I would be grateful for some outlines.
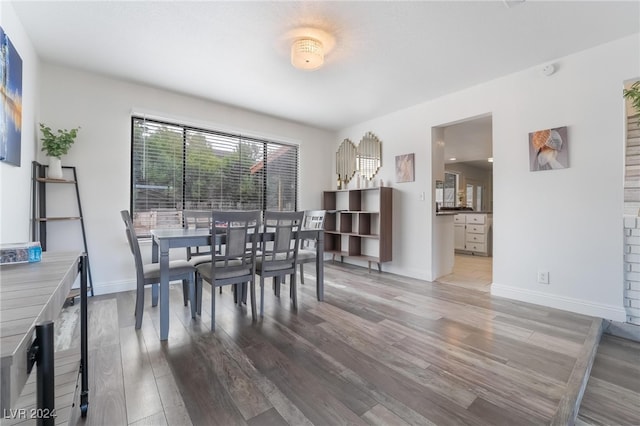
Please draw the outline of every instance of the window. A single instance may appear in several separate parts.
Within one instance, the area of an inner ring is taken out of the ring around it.
[[[444,201],[443,206],[448,207],[456,207],[458,204],[456,197],[457,197],[459,185],[459,178],[457,173],[445,172],[444,188],[443,193],[444,197]]]
[[[182,210],[263,210],[296,211],[297,205],[298,147],[275,142],[136,117],[132,117],[131,192],[131,207],[134,224],[139,236],[147,236],[152,228],[181,227]]]

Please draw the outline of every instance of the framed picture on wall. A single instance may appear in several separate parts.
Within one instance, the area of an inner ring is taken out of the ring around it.
[[[414,161],[415,153],[400,155],[396,156],[396,182],[400,183],[405,182],[411,182],[415,181],[415,166]]]
[[[557,169],[563,169],[568,167],[568,149],[567,126],[542,130],[529,133],[529,145],[530,171],[552,170]]]
[[[20,166],[21,160],[21,137],[22,115],[22,60],[9,38],[0,26],[0,60],[2,63],[0,69],[1,93],[3,106],[0,121],[0,161],[4,161],[13,165]]]

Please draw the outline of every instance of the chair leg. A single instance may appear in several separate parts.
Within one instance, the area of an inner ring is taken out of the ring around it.
[[[260,306],[260,317],[263,317],[264,315],[264,279],[261,275],[260,280],[260,297],[261,301]]]
[[[197,303],[196,288],[195,281],[193,273],[188,280],[189,294],[191,313],[192,318],[196,318],[196,309]]]
[[[247,289],[248,283],[246,282],[240,284],[241,291],[240,294],[240,302],[246,305],[247,299]]]
[[[303,286],[304,284],[304,277],[303,264],[299,264],[300,274],[300,281]]]
[[[144,309],[144,285],[138,285],[137,290],[136,300],[135,315],[136,320],[135,323],[135,329],[140,329],[142,321]]]
[[[152,284],[152,307],[156,307],[158,305],[159,293],[159,285],[157,284]]]
[[[238,284],[233,284],[234,304],[238,304]],[[221,286],[220,289],[222,288]]]
[[[201,315],[202,303],[202,297],[203,293],[202,290],[202,278],[200,274],[196,274],[196,311],[198,315]],[[214,295],[213,291],[211,295]]]
[[[276,297],[280,297],[280,278],[278,277],[273,277],[273,281],[275,290],[275,293]]]
[[[189,280],[185,279],[182,280],[183,292],[183,300],[184,306],[187,306],[188,305],[189,295]]]
[[[293,306],[294,310],[297,310],[297,292],[296,281],[296,277],[295,270],[294,272],[291,276],[290,284],[291,290],[290,289],[291,295],[291,297],[293,301]]]
[[[256,304],[255,283],[255,279],[253,279],[250,283],[250,292],[251,304],[252,320],[255,321],[257,320],[256,311]]]
[[[214,332],[215,330],[215,288],[212,282],[212,286],[211,309],[211,332]]]

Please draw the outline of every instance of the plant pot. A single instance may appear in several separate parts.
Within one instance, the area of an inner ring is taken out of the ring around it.
[[[62,170],[61,159],[57,157],[49,157],[49,166],[47,172],[47,177],[51,179],[63,179],[63,174]]]

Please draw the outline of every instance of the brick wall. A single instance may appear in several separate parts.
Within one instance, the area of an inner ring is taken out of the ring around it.
[[[627,315],[627,322],[636,325],[640,325],[640,216],[625,215],[624,220],[624,302]]]

